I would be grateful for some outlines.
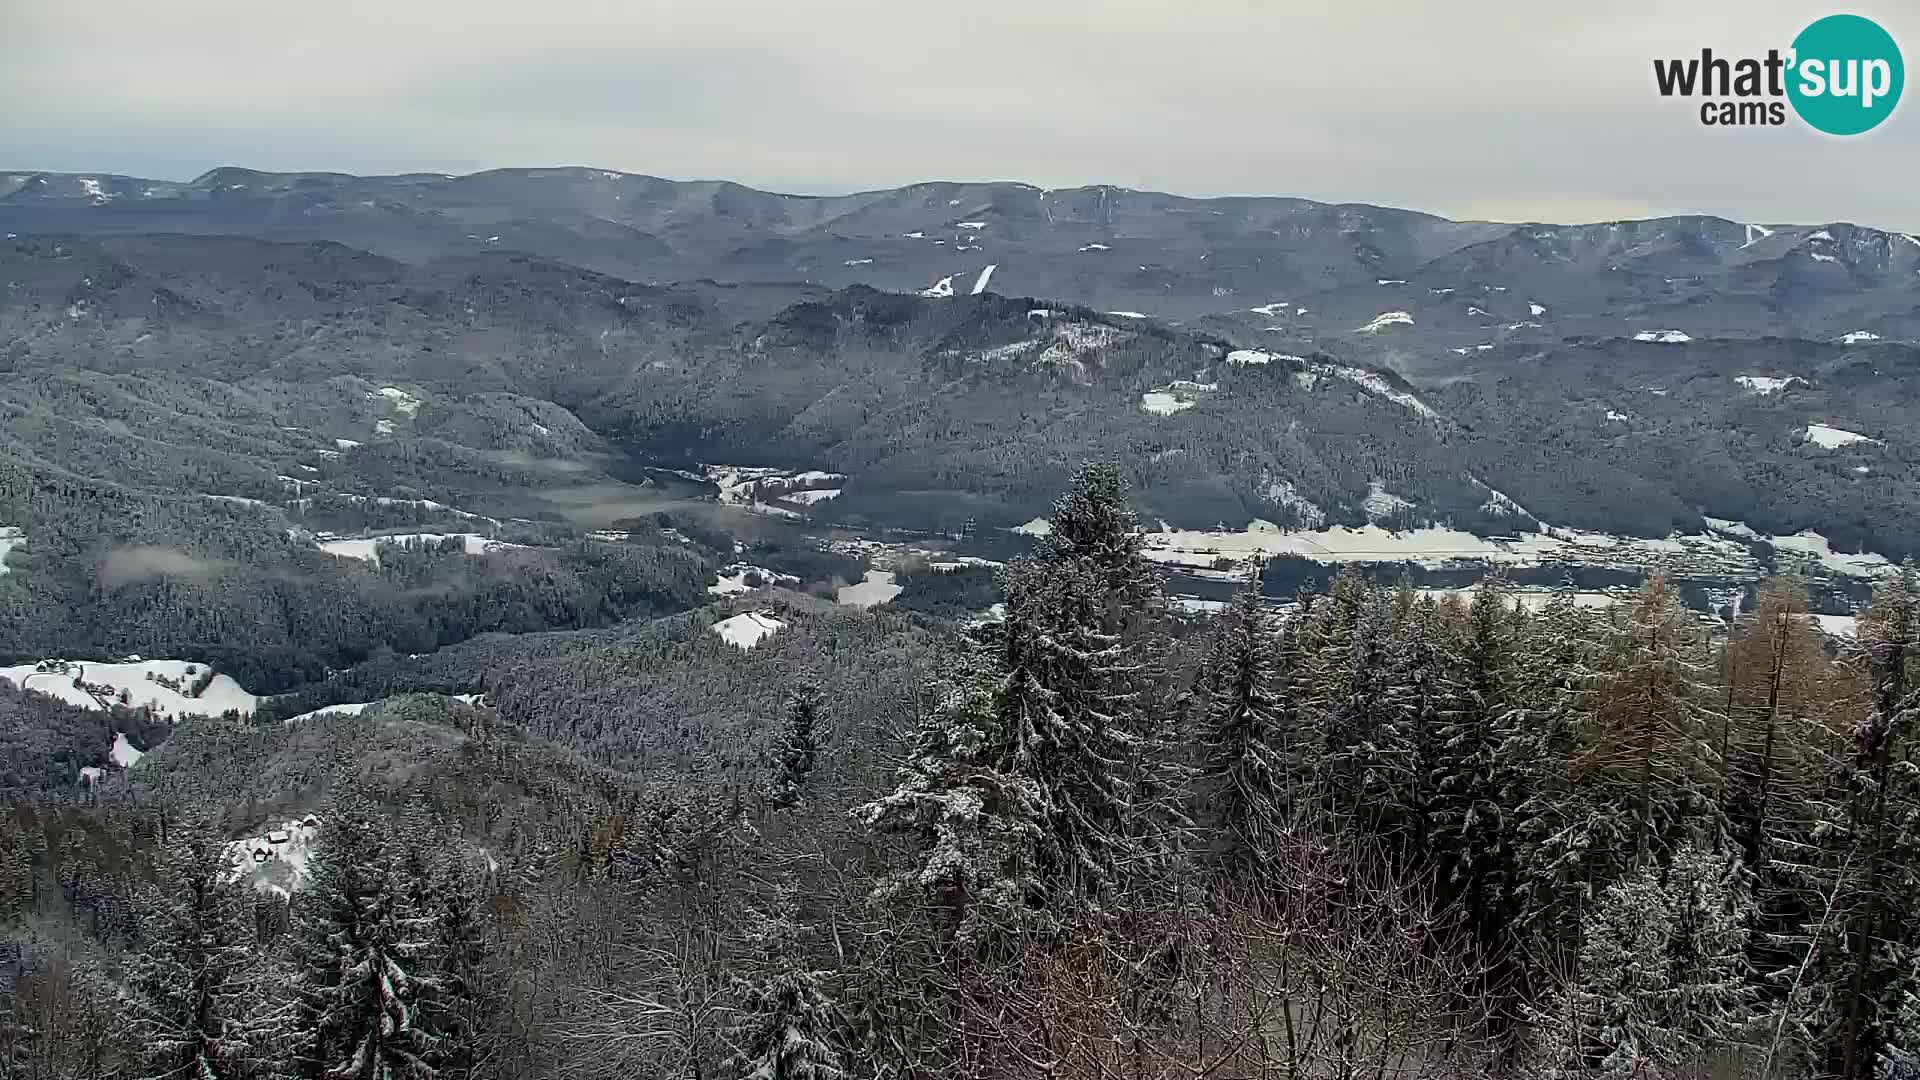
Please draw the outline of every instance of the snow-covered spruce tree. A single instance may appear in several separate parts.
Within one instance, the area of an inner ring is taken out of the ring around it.
[[[1600,636],[1590,613],[1575,604],[1569,587],[1556,594],[1527,628],[1517,659],[1517,691],[1509,706],[1502,752],[1507,779],[1517,787],[1507,801],[1516,807],[1515,833],[1521,927],[1530,937],[1530,950],[1540,962],[1551,966],[1568,961],[1578,944],[1583,905],[1599,888],[1588,856],[1592,850],[1618,850],[1630,836],[1629,823],[1592,790],[1576,782],[1571,767],[1591,720],[1591,689]]]
[[[487,901],[487,879],[472,857],[451,844],[434,858],[424,914],[431,920],[433,978],[422,982],[422,1022],[434,1039],[437,1080],[461,1080],[470,1075],[479,1054],[479,1040],[483,1036],[489,999],[488,988],[491,917]]]
[[[839,1080],[846,1075],[835,1036],[834,1008],[826,974],[807,965],[798,940],[797,924],[791,898],[782,893],[764,911],[757,911],[746,937],[754,971],[735,980],[736,1021],[729,1038],[735,1052],[727,1063],[728,1074],[741,1080]]]
[[[293,1073],[313,1080],[433,1080],[436,1045],[419,1008],[431,984],[433,933],[432,922],[410,906],[396,843],[367,813],[349,805],[329,811],[308,887],[295,898],[292,949],[296,970],[296,996],[293,1025]]]
[[[1449,642],[1436,600],[1427,596],[1411,600],[1404,605],[1392,640],[1388,676],[1392,689],[1388,700],[1395,713],[1388,726],[1396,741],[1389,763],[1387,802],[1381,815],[1380,828],[1394,850],[1412,865],[1431,858],[1438,800],[1437,783],[1446,706],[1451,699]]]
[[[1063,638],[1089,632],[1112,638],[1090,691],[1105,699],[1111,728],[1128,742],[1128,752],[1120,761],[1120,781],[1130,792],[1130,811],[1122,825],[1141,873],[1164,873],[1192,825],[1186,814],[1193,777],[1190,764],[1179,748],[1191,742],[1179,729],[1191,706],[1165,663],[1170,650],[1165,603],[1159,572],[1144,554],[1144,543],[1121,470],[1110,462],[1083,465],[1053,508],[1052,532],[1037,545],[1031,563],[1042,574],[1072,583],[1079,601],[1058,613],[1072,620],[1057,627]]]
[[[1305,757],[1311,767],[1296,789],[1308,797],[1301,808],[1328,831],[1338,831],[1342,812],[1353,805],[1357,788],[1345,725],[1347,702],[1358,675],[1355,668],[1357,635],[1368,592],[1364,579],[1350,569],[1335,576],[1327,594],[1316,601],[1308,613],[1296,616],[1296,642],[1301,656],[1292,680],[1301,713],[1299,728],[1312,735],[1313,745]]]
[[[821,723],[822,696],[817,686],[807,681],[801,681],[792,692],[785,711],[780,741],[776,753],[769,795],[770,804],[778,808],[790,808],[800,801],[805,782],[813,770],[818,754],[818,729]]]
[[[1284,674],[1277,669],[1273,619],[1260,595],[1258,576],[1241,592],[1225,616],[1209,660],[1208,699],[1200,733],[1204,755],[1199,792],[1203,803],[1195,815],[1205,822],[1212,841],[1212,857],[1225,880],[1255,887],[1267,878],[1266,865],[1288,823],[1285,786],[1288,766],[1276,742]]]
[[[1664,870],[1648,861],[1602,891],[1586,917],[1577,976],[1565,990],[1558,1016],[1542,1028],[1559,1053],[1560,1075],[1699,1076],[1709,1055],[1743,1038],[1752,1001],[1743,952],[1747,923],[1746,897],[1727,857],[1686,843],[1674,852],[1672,864]]]
[[[255,963],[249,894],[236,877],[222,840],[201,821],[179,823],[158,855],[155,879],[138,908],[138,945],[130,960],[126,978],[126,1008],[132,1033],[141,1053],[135,1077],[157,1079],[189,1076],[195,1080],[233,1080],[248,1075],[264,1051],[262,1033],[249,1030],[247,1000],[258,988],[250,979]]]
[[[1038,785],[1048,841],[1040,846],[1041,874],[1049,889],[1095,899],[1112,887],[1124,859],[1137,848],[1128,824],[1135,809],[1136,771],[1132,768],[1140,739],[1137,669],[1119,634],[1104,628],[1101,571],[1087,560],[1064,562],[1016,561],[1004,574],[1007,610],[1001,671],[992,704],[1009,753],[1002,770]]]
[[[1044,890],[1038,875],[1040,846],[1050,841],[1040,785],[1005,768],[1013,754],[996,708],[989,675],[975,672],[957,687],[923,721],[894,791],[855,810],[856,817],[873,835],[905,837],[911,848],[902,865],[882,878],[876,889],[876,900],[918,903],[941,914],[945,931],[968,947],[979,947],[1034,924]]]
[[[1362,586],[1349,646],[1351,655],[1339,669],[1347,681],[1331,687],[1326,720],[1330,733],[1329,766],[1335,781],[1339,816],[1370,836],[1383,836],[1397,829],[1396,798],[1411,756],[1406,708],[1409,687],[1395,678],[1392,596],[1386,589]]]

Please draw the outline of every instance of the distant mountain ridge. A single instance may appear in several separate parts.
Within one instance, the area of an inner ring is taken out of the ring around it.
[[[1376,338],[1381,314],[1404,312],[1389,337],[1414,327],[1423,344],[1448,348],[1678,329],[1692,336],[1919,338],[1920,237],[1850,224],[1775,225],[1695,215],[1575,225],[1455,221],[1410,210],[1282,197],[1189,198],[1101,185],[1054,191],[1022,183],[929,183],[843,195],[782,195],[723,181],[680,181],[588,168],[502,169],[461,176],[422,173],[365,177],[336,173],[269,173],[228,166],[183,183],[101,174],[0,172],[0,233],[95,235],[170,233],[236,235],[281,241],[331,240],[411,263],[504,247],[637,281],[803,282],[835,289],[859,284],[894,292],[923,291],[950,277],[962,292],[990,266],[993,291],[1061,300],[1298,342]]]

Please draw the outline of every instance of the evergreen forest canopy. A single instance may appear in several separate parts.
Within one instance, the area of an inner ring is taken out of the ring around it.
[[[0,1076],[411,1079],[555,1076],[829,1080],[840,1077],[1806,1077],[1884,1080],[1920,1071],[1920,696],[1920,583],[1910,568],[1882,581],[1850,647],[1832,651],[1807,618],[1804,582],[1775,579],[1729,633],[1704,623],[1657,577],[1628,606],[1589,610],[1562,594],[1538,612],[1512,602],[1497,579],[1444,599],[1343,575],[1276,610],[1251,586],[1224,612],[1195,621],[1168,610],[1116,468],[1085,467],[1052,511],[1053,533],[999,576],[1005,619],[959,625],[914,612],[848,612],[795,595],[772,605],[789,627],[747,654],[717,642],[701,611],[616,627],[477,638],[421,662],[381,657],[255,717],[185,720],[135,769],[81,798],[31,765],[37,756],[151,718],[87,712],[0,687],[9,802],[0,826],[0,914],[14,943],[1,958]],[[227,843],[264,827],[313,838],[304,864],[263,869]],[[374,694],[382,704],[285,723],[287,710]]]

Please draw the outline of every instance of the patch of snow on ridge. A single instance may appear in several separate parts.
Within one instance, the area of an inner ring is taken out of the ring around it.
[[[949,298],[954,296],[953,276],[949,275],[941,279],[932,286],[919,292],[919,296],[930,298]]]
[[[976,279],[970,291],[970,295],[978,295],[983,293],[987,288],[991,278],[997,268],[997,264],[988,264],[980,273]]]
[[[1364,369],[1330,364],[1315,364],[1314,370],[1355,383],[1369,392],[1393,402],[1426,419],[1436,418],[1439,414],[1410,393],[1396,389],[1378,374]]]
[[[1115,310],[1106,312],[1107,315],[1118,317],[1133,319],[1141,319],[1150,318],[1146,314],[1134,311]]]
[[[1366,325],[1357,328],[1355,332],[1373,334],[1392,326],[1401,325],[1409,326],[1414,325],[1414,320],[1410,313],[1403,311],[1388,311],[1378,315]]]
[[[1824,424],[1815,423],[1809,425],[1805,432],[1805,436],[1808,441],[1826,449],[1833,449],[1860,443],[1880,445],[1880,441],[1865,435]]]
[[[1691,337],[1682,331],[1669,329],[1657,331],[1642,331],[1633,335],[1633,339],[1637,341],[1674,344],[1691,342]]]
[[[715,623],[710,629],[728,644],[745,650],[755,647],[768,637],[785,627],[787,623],[760,612],[746,612]]]
[[[1547,309],[1542,305],[1536,302],[1530,302],[1529,305],[1530,314],[1536,317],[1545,314]]]
[[[1259,314],[1269,318],[1276,317],[1287,309],[1288,305],[1286,302],[1276,302],[1248,309],[1253,313]]]
[[[1110,250],[1109,245],[1098,243],[1090,243],[1078,249],[1081,252],[1105,251]]]
[[[1879,340],[1880,336],[1874,333],[1863,330],[1857,330],[1843,335],[1839,340],[1844,344],[1854,344],[1866,341]]]
[[[338,704],[317,709],[288,718],[284,721],[285,725],[290,726],[325,715],[353,716],[358,715],[376,703],[364,702],[356,703]]]

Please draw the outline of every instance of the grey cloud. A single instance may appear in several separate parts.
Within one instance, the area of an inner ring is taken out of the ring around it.
[[[986,0],[943,9],[866,0],[705,3],[617,0],[349,0],[320,7],[217,0],[96,0],[86,5],[11,5],[0,21],[0,142],[12,166],[187,176],[217,164],[370,172],[580,164],[805,192],[841,191],[936,179],[1016,179],[1053,187],[1105,182],[1193,194],[1284,194],[1409,206],[1458,216],[1562,220],[1701,211],[1763,221],[1851,221],[1920,230],[1920,209],[1903,178],[1920,165],[1920,105],[1909,102],[1881,133],[1831,141],[1796,128],[1717,132],[1701,127],[1687,103],[1660,100],[1652,87],[1652,57],[1781,47],[1814,13],[1798,0],[1623,1],[1575,5],[1501,0],[1446,5],[1379,0],[1300,4],[1263,0],[1194,0],[1188,3]],[[1878,10],[1898,40],[1920,44],[1920,13]]]

